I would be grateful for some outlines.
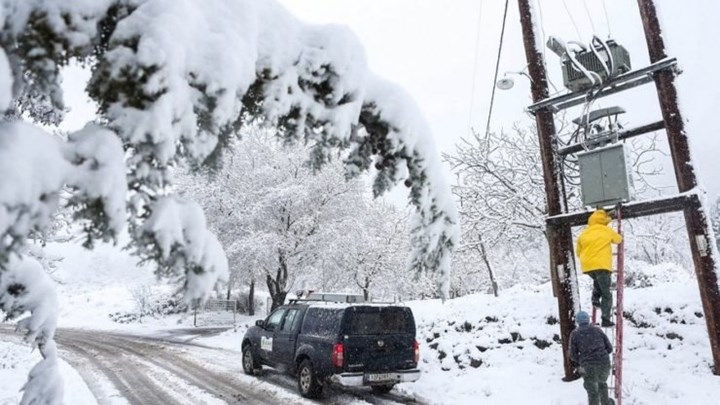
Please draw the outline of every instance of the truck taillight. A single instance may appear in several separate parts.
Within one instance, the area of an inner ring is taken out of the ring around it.
[[[413,344],[414,362],[417,364],[419,362],[420,354],[420,346],[418,341],[414,339]]]
[[[335,343],[333,346],[331,360],[332,360],[332,364],[336,367],[342,368],[344,364],[344,343]]]

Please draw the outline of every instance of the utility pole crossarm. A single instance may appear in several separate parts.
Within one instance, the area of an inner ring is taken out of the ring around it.
[[[597,89],[592,89],[596,92],[592,96],[593,99],[597,99],[648,83],[653,82],[653,75],[661,71],[667,71],[675,73],[679,73],[676,58],[665,58],[655,62],[644,68],[626,73],[609,79],[605,82]],[[538,110],[550,107],[556,112],[562,110],[584,103],[588,100],[590,93],[586,92],[573,92],[550,98],[544,98],[527,107],[527,111],[535,114]]]

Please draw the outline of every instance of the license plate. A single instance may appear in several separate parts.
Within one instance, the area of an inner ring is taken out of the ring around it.
[[[369,382],[377,382],[386,381],[394,379],[394,375],[389,373],[384,373],[380,374],[368,374],[365,379]]]

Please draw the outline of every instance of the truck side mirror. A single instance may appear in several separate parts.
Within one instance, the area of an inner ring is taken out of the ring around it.
[[[265,320],[259,319],[261,320],[257,320],[255,324],[257,326],[264,329],[265,324],[264,321]]]

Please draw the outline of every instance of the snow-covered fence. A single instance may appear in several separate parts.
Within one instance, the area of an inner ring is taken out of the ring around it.
[[[207,322],[214,324],[220,324],[225,322],[226,316],[222,313],[227,312],[232,314],[232,324],[234,328],[236,326],[237,302],[236,300],[230,300],[208,299],[202,304],[195,307],[193,317],[193,324],[196,328],[198,326],[197,319],[198,313],[203,314],[212,313],[212,315],[207,318],[203,324],[207,325]]]

